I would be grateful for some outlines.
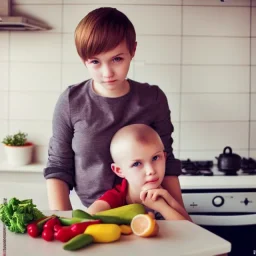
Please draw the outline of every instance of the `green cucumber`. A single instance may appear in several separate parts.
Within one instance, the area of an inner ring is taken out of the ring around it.
[[[72,251],[77,250],[81,248],[83,248],[93,243],[93,237],[91,235],[87,234],[79,234],[67,242],[63,245],[63,249],[66,250]]]
[[[88,213],[82,210],[78,209],[74,210],[72,212],[72,217],[76,218],[89,219],[93,219],[93,217]]]

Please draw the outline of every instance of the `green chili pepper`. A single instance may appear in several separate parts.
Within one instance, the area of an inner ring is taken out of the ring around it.
[[[70,240],[66,243],[64,244],[63,249],[65,250],[74,251],[72,250],[77,250],[81,248],[85,247],[93,243],[93,237],[91,235],[85,234],[79,234]]]

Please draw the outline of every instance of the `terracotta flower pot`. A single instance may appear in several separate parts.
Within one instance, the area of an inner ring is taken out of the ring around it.
[[[4,145],[5,149],[5,152],[7,157],[7,161],[9,165],[16,167],[26,165],[30,163],[31,163],[32,159],[33,147],[34,146],[32,143],[28,142],[23,146],[12,146]]]

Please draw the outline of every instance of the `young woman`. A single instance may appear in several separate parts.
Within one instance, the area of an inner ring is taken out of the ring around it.
[[[162,185],[179,204],[184,208],[178,177],[181,171],[180,161],[174,158],[172,147],[173,141],[171,135],[173,131],[173,126],[170,119],[170,112],[166,96],[158,86],[140,83],[126,78],[131,61],[135,54],[137,44],[135,30],[129,19],[121,12],[114,8],[105,7],[94,10],[82,19],[75,30],[75,41],[78,54],[91,75],[91,79],[68,87],[61,95],[56,105],[53,120],[53,133],[49,145],[49,156],[47,166],[44,170],[44,176],[47,180],[48,197],[50,209],[55,210],[72,210],[68,192],[74,188],[82,203],[87,207],[108,190],[114,187],[120,180],[112,171],[110,165],[112,161],[109,149],[111,138],[121,127],[131,124],[142,123],[150,126],[159,134],[166,150],[167,156],[165,175]]]

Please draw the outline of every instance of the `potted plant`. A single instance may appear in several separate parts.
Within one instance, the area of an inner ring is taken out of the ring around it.
[[[6,156],[7,156],[7,162],[12,166],[22,166],[31,163],[32,159],[33,145],[32,143],[27,141],[27,134],[24,133],[19,131],[19,132],[13,135],[8,135],[3,139],[2,143],[4,144]]]

